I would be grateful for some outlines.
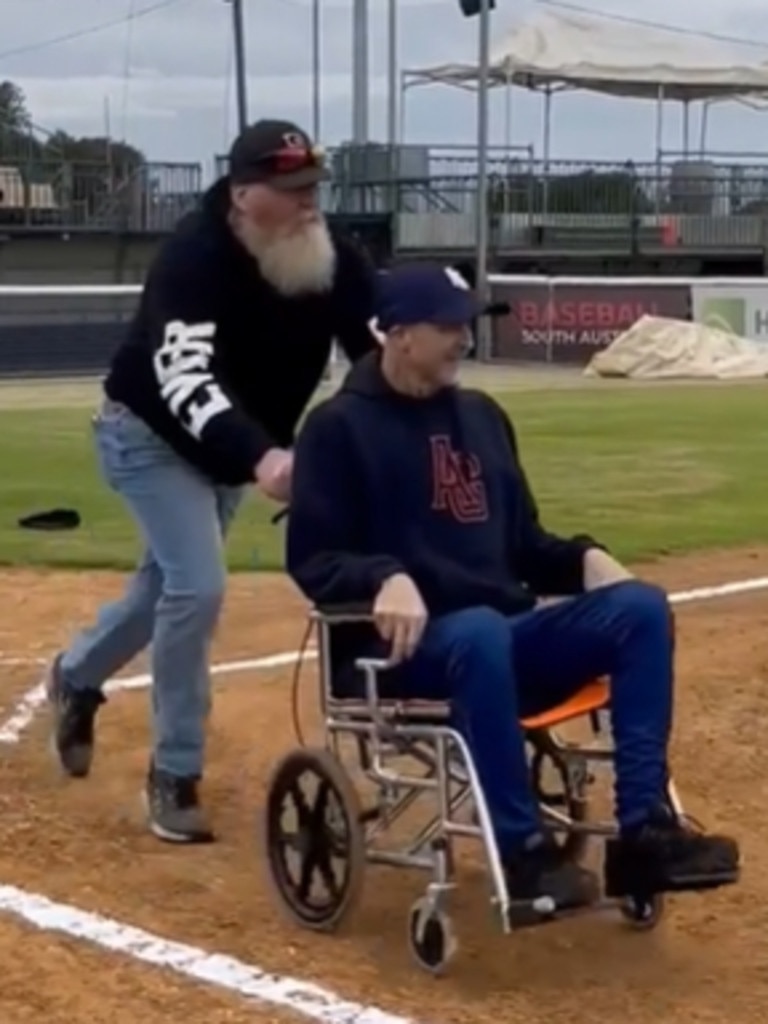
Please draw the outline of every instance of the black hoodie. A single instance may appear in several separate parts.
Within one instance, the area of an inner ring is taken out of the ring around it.
[[[519,459],[514,430],[502,408],[484,392],[451,387],[431,398],[410,398],[394,392],[381,374],[378,352],[362,359],[349,373],[340,392],[311,411],[300,434],[296,450],[287,545],[287,571],[311,602],[320,605],[371,602],[386,578],[401,571],[414,579],[432,616],[474,606],[488,606],[510,615],[529,609],[538,595],[573,594],[583,590],[583,557],[586,550],[597,545],[591,538],[561,539],[540,526],[537,509]]]
[[[261,276],[257,265],[235,238],[227,223],[229,181],[224,177],[206,194],[201,209],[184,218],[161,248],[149,272],[138,309],[125,341],[116,353],[105,383],[106,394],[141,418],[181,456],[216,483],[239,485],[253,480],[255,464],[271,446],[291,447],[296,426],[321,378],[335,338],[351,361],[376,347],[367,324],[371,316],[375,271],[364,255],[350,241],[334,236],[338,267],[330,292],[285,298]]]

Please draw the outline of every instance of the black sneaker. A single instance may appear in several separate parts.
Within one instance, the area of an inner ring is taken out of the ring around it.
[[[199,801],[197,778],[181,778],[159,770],[152,766],[148,775],[145,792],[145,800],[150,829],[157,838],[167,842],[182,844],[197,844],[213,842],[215,837]]]
[[[505,869],[511,906],[509,915],[511,926],[519,927],[541,923],[565,912],[573,912],[591,906],[599,897],[599,881],[594,873],[563,857],[561,850],[553,840],[545,835],[535,838],[522,850],[506,861]]]
[[[605,894],[612,898],[631,896],[651,896],[658,893],[708,890],[737,882],[740,874],[740,856],[738,844],[731,837],[706,834],[688,820],[670,814],[651,821],[635,832],[606,842],[605,871]]]
[[[64,772],[73,777],[87,777],[92,763],[94,747],[94,725],[97,711],[107,700],[99,690],[74,690],[66,685],[60,667],[61,655],[57,655],[48,671],[45,682],[46,692],[53,719],[51,742],[52,751]]]

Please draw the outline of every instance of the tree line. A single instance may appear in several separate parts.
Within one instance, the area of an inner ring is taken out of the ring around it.
[[[36,125],[22,89],[14,81],[0,81],[0,209],[10,210],[20,205],[17,194],[23,182],[27,204],[34,206],[44,205],[44,200],[33,197],[51,195],[59,206],[80,205],[85,214],[92,214],[100,202],[134,178],[139,168],[146,162],[144,154],[129,144],[103,136],[74,136],[61,129],[43,129]]]

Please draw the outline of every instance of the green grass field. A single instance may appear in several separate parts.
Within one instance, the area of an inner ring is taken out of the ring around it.
[[[617,386],[605,389],[506,392],[498,395],[517,424],[523,455],[547,525],[562,532],[590,532],[604,540],[624,559],[631,560],[667,553],[768,541],[768,394],[763,387],[689,387],[638,388]],[[13,409],[0,412],[0,563],[124,569],[134,564],[139,548],[133,525],[121,504],[99,479],[92,447],[88,409]],[[233,530],[228,552],[232,569],[273,569],[281,567],[283,532],[268,522],[276,508],[254,494]],[[84,525],[75,532],[45,534],[18,529],[16,519],[25,513],[61,505],[79,508]]]

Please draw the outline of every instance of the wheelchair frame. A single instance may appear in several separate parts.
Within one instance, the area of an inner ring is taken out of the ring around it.
[[[390,666],[380,660],[360,659],[356,663],[366,679],[364,700],[339,700],[332,695],[329,630],[341,623],[372,621],[369,609],[313,609],[310,617],[317,630],[321,701],[325,732],[324,747],[293,749],[276,765],[268,785],[265,813],[265,845],[271,884],[281,906],[303,927],[328,932],[338,927],[359,898],[367,863],[428,870],[432,876],[424,895],[411,906],[408,922],[409,948],[420,967],[440,974],[457,950],[453,926],[445,908],[449,894],[456,887],[454,845],[457,837],[481,840],[491,889],[490,900],[505,934],[522,925],[548,921],[560,916],[548,896],[523,905],[511,902],[485,798],[467,744],[450,723],[447,703],[384,700],[378,697],[378,678]],[[609,732],[608,687],[599,681],[559,707],[521,723],[530,752],[532,780],[545,822],[560,839],[565,857],[581,859],[590,839],[605,839],[617,834],[616,823],[588,821],[589,788],[594,780],[590,767],[612,765],[615,751],[606,737]],[[664,895],[640,895],[620,900],[602,899],[588,911],[613,907],[636,929],[653,929],[663,915]],[[394,824],[425,794],[433,800],[433,815],[408,843],[396,847],[380,845]],[[374,804],[365,808],[346,767],[341,741],[345,736],[357,743],[360,769],[377,790]],[[587,715],[593,738],[583,745],[560,739],[556,727]],[[300,778],[308,772],[319,780],[314,807],[298,796]],[[298,824],[294,836],[286,832],[282,822],[287,798],[294,800]],[[317,871],[328,887],[328,900],[318,903],[309,893]],[[300,855],[299,882],[292,878],[285,856],[287,848]],[[543,784],[546,763],[552,767],[560,790],[550,793]],[[414,771],[397,770],[389,762],[407,756],[414,764]],[[332,868],[334,857],[345,865],[341,884],[336,883]],[[676,814],[684,814],[672,783],[668,795]]]

